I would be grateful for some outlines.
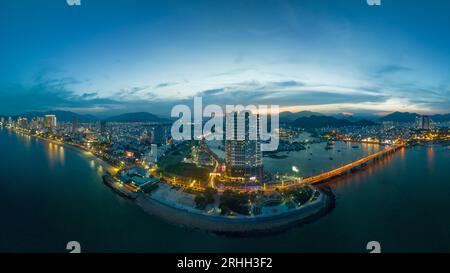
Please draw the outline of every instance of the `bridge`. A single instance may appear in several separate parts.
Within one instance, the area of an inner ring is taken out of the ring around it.
[[[343,166],[321,174],[309,177],[297,182],[305,183],[310,184],[318,184],[343,174],[349,172],[356,170],[367,165],[371,162],[374,162],[399,150],[400,149],[404,148],[404,144],[400,144],[388,148],[368,156],[360,159],[348,164]],[[289,184],[287,186],[296,185],[294,184]]]

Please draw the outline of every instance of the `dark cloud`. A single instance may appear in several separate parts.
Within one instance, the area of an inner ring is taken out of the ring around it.
[[[97,97],[98,93],[97,92],[93,92],[91,93],[85,93],[81,95],[81,98],[84,99],[91,99]]]
[[[119,102],[111,99],[97,98],[95,92],[78,95],[66,88],[67,82],[75,82],[74,81],[61,80],[47,80],[43,82],[28,86],[20,85],[12,85],[0,88],[0,107],[2,114],[19,114],[26,111],[40,111],[71,108],[84,109],[88,112],[90,110],[98,107],[105,108],[114,107],[121,104]]]
[[[156,89],[175,85],[178,83],[171,82],[167,82],[165,83],[161,83],[155,86]]]
[[[216,89],[212,89],[203,91],[198,93],[196,96],[212,96],[220,94],[226,91],[226,89],[224,88],[220,88]]]
[[[393,65],[384,65],[375,71],[374,75],[376,78],[380,78],[385,76],[389,76],[394,74],[408,72],[413,71],[411,68],[403,66]]]
[[[288,81],[274,82],[269,83],[269,86],[278,87],[296,87],[305,86],[307,85],[303,83],[298,81],[292,80]]]

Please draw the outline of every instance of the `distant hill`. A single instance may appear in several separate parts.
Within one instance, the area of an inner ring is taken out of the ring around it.
[[[279,115],[281,123],[282,122],[289,123],[299,118],[304,117],[319,116],[323,116],[323,114],[315,112],[309,111],[294,112],[284,111],[286,112],[281,112]]]
[[[430,117],[433,120],[431,121],[438,122],[449,122],[450,120],[450,113],[448,114],[440,114],[434,115]]]
[[[375,121],[379,119],[379,116],[369,113],[355,113],[351,115],[350,115],[343,113],[338,113],[330,116],[340,119],[346,119],[350,121],[368,120]]]
[[[315,128],[330,127],[357,126],[367,126],[376,125],[376,123],[368,120],[361,120],[353,122],[346,119],[339,119],[334,117],[326,116],[312,116],[310,117],[302,117],[297,119],[291,123],[294,126],[304,128]]]
[[[395,112],[390,114],[389,114],[379,119],[379,121],[386,121],[401,122],[410,123],[415,122],[416,117],[421,115],[416,113],[402,112]],[[450,113],[448,114],[440,114],[432,115],[431,114],[430,119],[435,122],[449,122],[450,120]]]
[[[28,112],[20,114],[21,115],[12,116],[13,119],[17,119],[19,117],[25,117],[29,120],[30,120],[35,117],[43,117],[46,115],[56,115],[57,119],[57,121],[62,122],[71,122],[73,119],[73,117],[77,117],[79,122],[93,122],[99,120],[98,118],[92,115],[83,115],[68,111],[55,110],[55,111],[38,112],[36,111],[32,112]]]
[[[166,122],[170,120],[163,118],[162,118],[150,113],[144,112],[138,112],[134,113],[128,113],[110,117],[106,119],[106,121],[111,122]]]
[[[384,121],[403,122],[407,123],[406,122],[410,123],[411,122],[415,122],[416,117],[421,115],[416,113],[402,112],[395,112],[390,114],[389,114],[379,119],[379,121]]]

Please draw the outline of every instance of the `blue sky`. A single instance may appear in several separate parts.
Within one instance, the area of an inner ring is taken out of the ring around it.
[[[194,95],[202,95],[205,103],[226,104],[280,104],[283,110],[309,110],[330,113],[374,113],[381,114],[392,111],[409,111],[423,113],[450,112],[450,76],[449,71],[450,49],[450,2],[438,0],[383,0],[380,7],[368,6],[365,0],[294,0],[288,1],[186,0],[182,1],[82,0],[82,6],[69,7],[64,0],[18,1],[0,0],[0,114],[16,114],[24,111],[58,109],[101,115],[106,115],[134,111],[146,111],[169,116],[172,105],[190,102]]]

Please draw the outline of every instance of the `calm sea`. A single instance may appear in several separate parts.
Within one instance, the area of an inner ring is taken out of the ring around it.
[[[450,148],[441,146],[421,147],[410,148],[353,175],[344,177],[330,185],[337,197],[336,207],[331,213],[316,221],[273,236],[246,238],[230,238],[171,225],[145,213],[132,202],[121,198],[102,183],[101,178],[103,169],[99,161],[78,150],[53,144],[0,128],[0,252],[64,252],[68,241],[80,241],[83,252],[314,252],[364,252],[368,241],[380,241],[383,252],[450,252]],[[299,165],[301,171],[312,167],[307,166],[308,156],[299,154],[297,159],[283,166]],[[321,161],[324,165],[341,163],[327,155]],[[274,168],[278,163],[272,162],[269,168]],[[377,149],[369,146],[360,149]]]

